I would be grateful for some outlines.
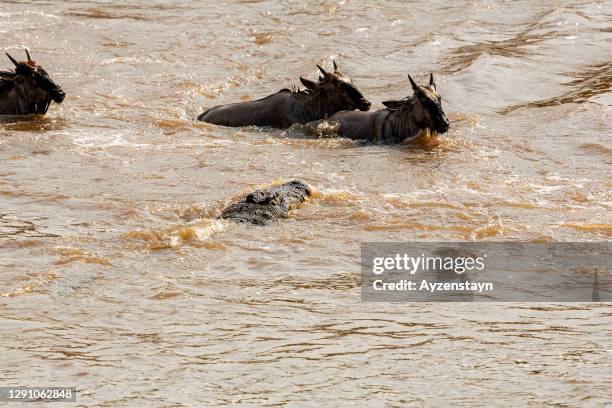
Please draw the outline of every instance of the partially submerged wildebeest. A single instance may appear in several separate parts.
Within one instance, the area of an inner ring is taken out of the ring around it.
[[[287,128],[296,123],[305,123],[325,118],[338,111],[359,109],[367,112],[371,104],[354,85],[351,79],[339,71],[334,60],[334,72],[326,72],[321,66],[317,65],[322,74],[316,82],[299,77],[306,90],[296,89],[292,90],[284,89],[263,99],[213,107],[198,116],[198,120],[219,125],[236,127],[241,126],[268,126],[276,128]]]
[[[448,130],[450,123],[441,106],[441,97],[436,89],[433,74],[430,74],[430,80],[428,85],[420,86],[409,76],[414,93],[412,96],[399,100],[392,100],[383,102],[387,109],[369,112],[342,111],[330,116],[329,120],[340,123],[338,134],[341,136],[357,140],[363,139],[378,143],[398,143],[408,140],[417,139],[427,128],[432,133],[444,133]]]
[[[26,50],[27,61],[23,61],[19,62],[7,53],[6,54],[15,66],[14,71],[0,71],[0,115],[17,115],[34,113],[45,114],[47,111],[51,102],[61,103],[65,99],[65,94],[61,88],[53,81],[42,67],[32,60],[28,51]]]
[[[228,219],[236,222],[260,225],[265,225],[277,220],[288,217],[289,211],[301,204],[312,192],[311,188],[305,183],[299,180],[294,180],[278,186],[260,190],[256,190],[250,193],[240,201],[229,206],[223,210],[219,218]]]

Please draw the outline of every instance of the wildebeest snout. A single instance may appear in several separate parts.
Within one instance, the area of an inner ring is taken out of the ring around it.
[[[50,93],[52,100],[59,104],[60,103],[62,103],[65,98],[66,94],[65,93],[61,88],[57,87],[57,88],[51,91]]]
[[[369,110],[371,106],[371,101],[370,103],[367,99],[363,98],[360,102],[359,110],[362,111],[367,111]]]
[[[449,120],[443,112],[441,119],[438,124],[438,128],[436,130],[437,132],[442,133],[446,133],[448,130],[450,126],[450,122]]]

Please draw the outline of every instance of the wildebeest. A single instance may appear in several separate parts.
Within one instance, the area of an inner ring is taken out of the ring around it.
[[[213,107],[198,116],[198,120],[219,125],[236,127],[241,126],[268,126],[276,128],[287,128],[296,123],[306,123],[327,117],[338,111],[359,109],[366,112],[370,107],[370,103],[355,86],[350,78],[339,71],[334,60],[334,72],[328,72],[320,66],[316,65],[322,74],[316,82],[300,77],[302,83],[306,89],[282,90],[265,98],[257,100]]]
[[[14,71],[0,71],[0,115],[17,115],[34,113],[45,114],[47,111],[51,102],[61,103],[65,97],[64,91],[51,79],[47,73],[41,66],[31,59],[29,52],[26,50],[27,61],[23,61],[19,62],[7,53],[6,54],[15,66]]]
[[[312,192],[311,188],[305,183],[299,180],[294,180],[278,186],[260,190],[256,190],[250,193],[242,200],[229,206],[223,210],[219,218],[228,219],[236,222],[260,225],[265,225],[277,220],[288,217],[289,211],[305,201],[306,197],[310,196]]]
[[[420,86],[409,76],[414,93],[411,97],[407,97],[400,100],[391,100],[382,102],[387,108],[372,112],[340,111],[329,117],[329,121],[335,121],[340,123],[338,135],[357,140],[362,139],[379,143],[398,143],[419,137],[425,129],[429,129],[432,133],[444,133],[448,130],[450,123],[441,106],[441,96],[437,91],[432,73],[428,85]]]

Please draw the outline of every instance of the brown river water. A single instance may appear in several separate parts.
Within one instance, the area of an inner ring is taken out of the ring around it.
[[[112,1],[3,1],[0,5],[0,47],[22,59],[25,46],[68,94],[62,105],[53,104],[46,116],[0,122],[0,385],[78,387],[77,402],[52,406],[157,407],[220,406],[413,406],[602,407],[612,405],[612,311],[609,304],[508,304],[364,303],[360,301],[360,241],[609,241],[611,234],[612,4],[605,1],[491,1],[419,2],[350,0],[288,1]],[[411,95],[407,74],[424,83],[433,71],[452,127],[447,134],[412,145],[374,146],[338,138],[308,139],[297,129],[225,128],[193,121],[205,107],[266,96],[299,81],[299,76],[317,78],[316,62],[329,68],[334,58],[378,110],[382,101]],[[303,179],[317,192],[286,221],[265,227],[240,226],[213,220],[222,207],[248,190],[294,178]],[[4,57],[1,68],[12,66]]]

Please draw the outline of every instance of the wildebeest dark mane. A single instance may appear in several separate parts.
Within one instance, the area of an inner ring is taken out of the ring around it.
[[[12,84],[12,78],[13,78],[15,74],[13,73],[0,71],[0,94],[3,93],[11,88]]]
[[[291,88],[284,88],[275,93],[262,98],[256,100],[264,100],[272,97],[280,93],[282,93],[287,92],[292,94],[293,95],[303,94],[304,95],[311,95],[312,93],[310,90],[306,89],[302,89],[293,84],[292,84]]]
[[[288,91],[292,93],[292,95],[301,95],[299,94],[307,95],[311,95],[312,91],[308,89],[304,89],[300,88],[297,84],[292,83],[290,89],[286,88],[281,91]]]
[[[286,88],[280,89],[277,93],[269,95],[265,97],[256,100],[264,100],[272,97],[280,93],[287,92],[291,93],[292,95],[299,96],[312,96],[319,92],[318,89],[314,90],[313,90],[306,88],[301,88],[295,84],[291,84],[291,88]]]
[[[398,115],[395,120],[385,121],[385,126],[389,126],[391,135],[395,135],[394,141],[397,143],[403,141],[407,135],[418,134],[419,130],[415,123],[413,111],[419,101],[417,94],[401,99],[403,103],[399,109],[391,109],[387,106],[386,110],[390,112],[394,112],[402,109],[405,113]]]

